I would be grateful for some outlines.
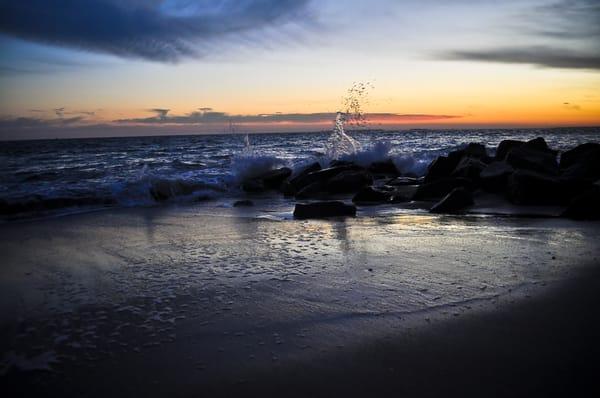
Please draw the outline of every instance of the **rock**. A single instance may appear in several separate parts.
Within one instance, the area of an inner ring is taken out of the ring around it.
[[[524,141],[510,140],[504,140],[499,143],[496,152],[495,159],[499,161],[505,160],[508,153],[513,149],[519,147],[525,143]]]
[[[562,178],[567,179],[586,182],[590,183],[600,178],[600,144],[588,143],[590,144],[584,144],[562,154],[560,164],[560,174]]]
[[[425,183],[429,183],[449,177],[452,172],[457,166],[460,159],[451,159],[445,156],[439,156],[429,165],[424,181]]]
[[[250,200],[238,200],[233,203],[233,207],[249,207],[254,206],[254,202]]]
[[[417,191],[418,187],[417,185],[404,185],[402,186],[397,186],[391,193],[390,191],[391,197],[391,203],[402,203],[412,201],[416,191]]]
[[[560,169],[563,170],[568,168],[576,164],[581,162],[582,159],[586,158],[591,155],[599,153],[600,149],[600,144],[596,143],[585,143],[563,153],[560,158]]]
[[[403,176],[401,177],[396,177],[385,182],[385,185],[394,186],[413,185],[417,185],[423,183],[423,178],[420,178]]]
[[[310,173],[313,172],[321,170],[322,168],[320,164],[321,163],[315,162],[310,164],[309,165],[304,167],[302,170],[297,173],[297,176],[305,175]]]
[[[353,205],[349,205],[339,201],[327,201],[325,202],[317,202],[305,204],[296,204],[293,214],[295,218],[301,219],[320,218],[334,217],[351,216],[356,216],[356,207]]]
[[[396,166],[391,159],[386,161],[374,162],[368,167],[368,171],[374,174],[389,176],[399,176],[400,173]]]
[[[562,214],[562,216],[578,220],[600,220],[600,189],[595,189],[587,192],[574,198],[568,207]]]
[[[441,156],[435,159],[429,166],[425,178],[425,183],[433,182],[445,178],[450,177],[461,161],[466,158],[480,159],[482,161],[487,161],[487,153],[484,145],[475,143],[470,143],[465,148],[451,152],[446,156]]]
[[[430,212],[435,213],[457,213],[461,211],[465,208],[474,204],[472,193],[468,190],[464,188],[460,187],[454,189],[440,201],[433,206],[430,210]]]
[[[391,193],[378,190],[371,187],[364,187],[353,197],[352,202],[363,205],[374,205],[389,202],[391,198]]]
[[[481,172],[479,176],[479,183],[482,188],[490,192],[501,192],[505,190],[509,177],[514,171],[514,169],[504,161],[494,161],[485,167]]]
[[[478,181],[482,170],[486,168],[487,164],[481,160],[477,158],[469,157],[463,157],[455,169],[451,174],[452,177],[460,177],[467,178],[473,181]]]
[[[487,156],[487,152],[486,148],[483,144],[477,143],[469,143],[466,148],[465,147],[462,151],[462,157],[467,156],[467,157],[478,158],[486,158]]]
[[[241,185],[241,189],[246,192],[253,193],[264,192],[266,189],[264,184],[262,180],[256,179],[245,180]]]
[[[326,192],[325,193],[326,187],[326,182],[321,181],[317,181],[306,186],[296,193],[295,196],[298,199],[305,199],[314,198],[322,196],[325,196]]]
[[[516,169],[532,171],[549,175],[558,175],[558,164],[556,158],[556,152],[548,148],[543,138],[538,138],[527,142],[509,151],[506,157],[506,162]]]
[[[289,181],[285,181],[281,184],[280,189],[281,193],[282,192],[285,197],[293,197],[297,193],[295,188],[293,186]]]
[[[560,204],[563,200],[565,194],[562,190],[562,186],[556,177],[546,175],[532,171],[526,170],[517,170],[508,178],[507,191],[509,200],[514,203],[528,205],[553,205]]]
[[[413,200],[423,200],[438,199],[446,195],[456,188],[463,187],[468,189],[472,189],[472,183],[470,180],[463,178],[446,178],[430,183],[426,183],[418,187],[414,195]]]
[[[292,173],[291,169],[287,167],[277,169],[269,171],[256,177],[257,180],[262,180],[264,187],[268,189],[275,189],[279,188],[283,181],[287,179]]]
[[[351,193],[359,191],[362,188],[373,183],[373,178],[371,174],[363,170],[347,170],[336,175],[327,181],[326,186],[326,190],[331,193]]]
[[[330,179],[340,173],[345,171],[354,170],[362,170],[362,168],[358,166],[354,165],[346,165],[340,166],[332,167],[308,173],[304,175],[300,175],[289,180],[290,184],[294,187],[294,189],[298,192],[307,186],[316,182],[324,182]]]
[[[158,201],[163,201],[175,196],[186,195],[190,195],[195,191],[204,187],[204,186],[179,180],[170,180],[162,179],[153,181],[149,191],[153,198]]]

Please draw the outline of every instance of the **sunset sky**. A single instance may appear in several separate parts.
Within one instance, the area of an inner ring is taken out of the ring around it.
[[[472,127],[589,126],[600,124],[600,1],[549,0],[489,1],[395,0],[347,1],[257,0],[0,0],[0,139],[72,137],[228,132],[230,123],[240,132],[324,130],[331,126],[334,112],[342,109],[342,98],[355,81],[373,84],[363,109],[369,113],[370,128],[457,128]]]

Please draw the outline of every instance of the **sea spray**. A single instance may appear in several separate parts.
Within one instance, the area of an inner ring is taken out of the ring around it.
[[[350,125],[356,127],[366,127],[368,123],[363,107],[368,101],[368,91],[374,87],[371,83],[365,83],[357,82],[348,90],[347,94],[342,100],[342,105],[345,111],[337,111],[333,129],[326,145],[326,156],[328,161],[336,160],[356,154],[362,149],[361,144],[356,140],[345,132],[345,125]]]
[[[244,181],[258,176],[268,171],[278,167],[284,166],[286,162],[274,156],[259,154],[250,143],[250,138],[247,133],[244,137],[244,146],[242,150],[233,156],[231,163],[231,177],[229,183],[235,187]]]

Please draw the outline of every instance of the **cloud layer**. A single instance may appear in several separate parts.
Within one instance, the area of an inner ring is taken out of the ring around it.
[[[0,33],[26,40],[127,57],[166,62],[174,62],[186,57],[197,57],[203,55],[203,49],[217,41],[291,21],[307,19],[307,0],[138,0],[129,1],[109,0],[52,0],[0,0]]]
[[[145,118],[137,118],[121,119],[114,122],[118,123],[135,124],[223,124],[229,123],[242,124],[332,124],[337,114],[328,112],[314,113],[282,113],[247,115],[234,115],[227,113],[214,111],[210,108],[202,108],[198,110],[185,115],[168,115],[169,109],[153,109],[149,110],[156,115]],[[452,119],[462,117],[455,115],[415,114],[371,113],[366,115],[366,118],[374,123],[384,124],[403,123],[409,121],[428,121]]]
[[[507,23],[501,28],[508,35],[516,32],[522,36],[517,45],[510,44],[488,48],[464,49],[457,49],[444,52],[438,58],[449,60],[459,60],[522,64],[529,64],[543,67],[600,70],[600,2],[596,0],[559,0],[548,4],[531,8],[528,12]],[[540,42],[547,43],[540,46]]]

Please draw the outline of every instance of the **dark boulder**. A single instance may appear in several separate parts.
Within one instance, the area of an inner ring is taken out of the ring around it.
[[[316,181],[304,187],[298,191],[294,196],[298,199],[303,199],[316,198],[320,197],[327,196],[326,191],[326,181]]]
[[[524,141],[510,140],[502,140],[499,144],[496,150],[495,159],[499,161],[505,160],[509,152],[513,149],[519,147],[525,143]]]
[[[281,184],[280,189],[279,187],[281,194],[282,192],[285,197],[293,197],[297,192],[293,185],[292,185],[288,179]]]
[[[259,175],[256,179],[261,180],[267,189],[275,189],[279,188],[283,181],[290,177],[292,173],[291,169],[287,167],[271,170],[263,174]]]
[[[557,177],[547,175],[527,170],[517,170],[508,178],[507,191],[508,197],[510,201],[517,204],[532,205],[557,205],[564,201],[565,193],[563,192],[561,184]]]
[[[254,202],[250,200],[238,200],[233,203],[233,207],[250,207],[254,205]]]
[[[266,188],[262,180],[256,179],[245,180],[241,185],[241,189],[246,192],[253,193],[265,192]]]
[[[402,186],[398,186],[394,187],[394,190],[390,192],[391,196],[390,202],[394,203],[402,203],[412,201],[419,186],[413,185],[404,185]]]
[[[563,217],[566,217],[579,220],[600,220],[600,189],[593,189],[573,199],[568,207],[562,214]]]
[[[454,189],[447,195],[430,209],[430,212],[435,213],[457,213],[463,211],[465,208],[474,204],[473,197],[472,193],[468,190],[464,188],[460,187]]]
[[[435,159],[429,166],[425,178],[425,183],[433,182],[445,178],[450,177],[459,164],[466,158],[478,159],[484,162],[488,162],[488,159],[486,149],[484,145],[476,143],[470,143],[465,148],[453,151],[452,151],[446,156],[441,156]]]
[[[296,204],[293,214],[295,218],[301,219],[320,218],[335,217],[352,216],[356,216],[356,207],[353,205],[349,205],[339,201],[328,201],[326,202],[317,202],[305,204]]]
[[[469,143],[465,148],[461,150],[462,152],[462,157],[482,158],[486,158],[488,156],[487,153],[486,147],[482,144],[478,143]]]
[[[400,172],[395,165],[391,159],[386,161],[374,162],[368,167],[368,171],[372,173],[372,174],[390,176],[399,176]]]
[[[389,180],[385,182],[385,185],[394,186],[413,185],[417,185],[423,183],[423,178],[411,177],[403,176],[401,177],[397,177]]]
[[[390,192],[383,191],[375,189],[371,187],[364,187],[353,197],[352,202],[362,205],[372,205],[385,203],[390,201],[391,197]]]
[[[461,177],[470,179],[473,181],[478,181],[482,170],[486,168],[487,164],[478,158],[468,157],[464,157],[459,163],[455,169],[451,174],[452,177]]]
[[[459,158],[451,158],[444,156],[438,156],[428,167],[427,172],[425,176],[424,182],[429,183],[449,177],[452,172],[456,167],[461,159]]]
[[[360,189],[373,183],[373,178],[371,174],[363,170],[347,170],[336,175],[327,181],[326,186],[327,191],[331,193],[353,193],[359,191]]]
[[[485,190],[491,192],[501,192],[505,190],[509,176],[515,171],[510,165],[503,161],[494,161],[485,167],[481,172],[479,176],[479,185]]]
[[[592,182],[600,178],[600,144],[593,144],[584,144],[562,154],[560,164],[560,173],[562,178],[579,181]]]
[[[581,162],[581,160],[586,158],[591,155],[598,155],[600,150],[600,144],[596,143],[586,143],[578,146],[561,154],[560,161],[560,169],[563,170],[568,168],[576,164]]]
[[[157,201],[164,201],[176,196],[190,195],[196,190],[204,188],[205,186],[200,184],[196,184],[181,180],[173,180],[162,179],[153,181],[149,191],[150,195]]]
[[[463,178],[446,178],[430,183],[426,183],[418,187],[414,195],[413,200],[425,200],[438,199],[446,195],[456,188],[463,187],[468,189],[472,189],[472,183],[470,180]]]
[[[527,170],[550,175],[558,175],[558,165],[556,157],[556,151],[550,150],[542,137],[535,139],[527,142],[509,151],[506,157],[506,162],[516,169]]]
[[[335,159],[330,162],[329,167],[351,166],[355,166],[355,163],[351,162],[353,161]]]
[[[354,165],[344,165],[340,166],[332,167],[312,172],[292,178],[289,182],[293,186],[295,190],[299,192],[303,188],[307,186],[316,182],[324,182],[330,179],[340,173],[351,170],[362,170],[362,168],[358,166]]]

